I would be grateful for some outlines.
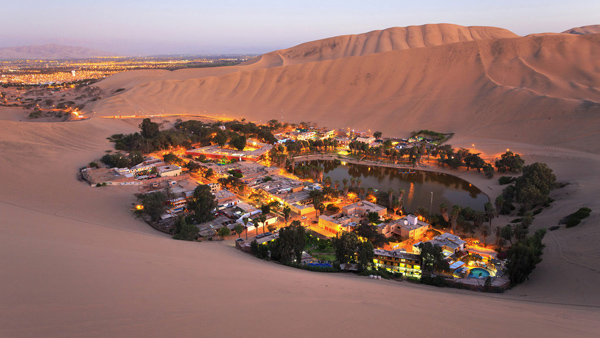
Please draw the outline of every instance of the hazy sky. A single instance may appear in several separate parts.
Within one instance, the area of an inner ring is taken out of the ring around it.
[[[559,1],[549,0],[519,1],[515,0],[497,1],[486,0],[388,1],[321,0],[317,1],[262,0],[246,1],[224,0],[218,1],[184,0],[159,1],[155,0],[132,1],[122,0],[54,0],[50,1],[32,0],[3,0],[0,9],[0,47],[52,43],[84,46],[127,55],[140,54],[197,53],[260,53],[291,46],[308,41],[338,35],[359,33],[396,26],[419,25],[429,23],[452,23],[462,25],[481,25],[503,27],[521,35],[543,32],[559,32],[574,27],[600,23],[600,0]]]

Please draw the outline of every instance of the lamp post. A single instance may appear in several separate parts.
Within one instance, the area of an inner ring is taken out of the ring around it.
[[[431,192],[430,205],[430,221],[429,219],[430,223],[432,218],[433,212],[432,206],[433,202],[433,191]]]

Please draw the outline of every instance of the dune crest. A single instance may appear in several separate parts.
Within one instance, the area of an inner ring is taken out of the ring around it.
[[[600,25],[588,25],[586,26],[576,27],[565,31],[561,33],[574,34],[582,35],[593,34],[600,34]]]
[[[304,43],[294,47],[276,51],[257,57],[263,63],[273,62],[271,66],[285,65],[327,60],[355,56],[360,56],[397,50],[428,47],[459,42],[518,37],[517,35],[505,29],[493,27],[481,27],[477,26],[467,27],[451,24],[429,24],[420,26],[396,27],[361,34],[340,36]],[[254,60],[250,60],[248,64],[258,62]]]

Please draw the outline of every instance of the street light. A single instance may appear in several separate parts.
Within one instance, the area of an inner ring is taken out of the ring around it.
[[[429,219],[430,223],[432,218],[433,212],[433,207],[432,209],[433,199],[433,191],[431,192],[430,207],[430,221]]]

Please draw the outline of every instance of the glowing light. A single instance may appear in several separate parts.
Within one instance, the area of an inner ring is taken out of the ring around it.
[[[136,205],[136,210],[143,210],[144,209],[143,205]]]

